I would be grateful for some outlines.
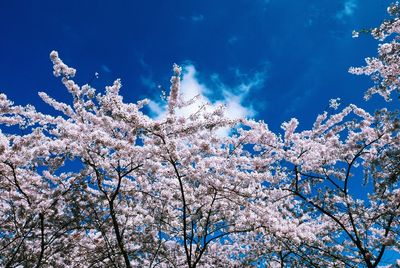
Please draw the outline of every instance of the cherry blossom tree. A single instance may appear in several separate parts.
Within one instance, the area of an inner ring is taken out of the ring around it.
[[[295,237],[286,229],[283,237],[280,231],[272,230],[272,234],[283,246],[279,247],[280,251],[274,252],[260,242],[259,238],[254,239],[254,248],[259,248],[254,258],[260,258],[265,251],[269,256],[263,258],[268,266],[272,261],[283,266],[290,264],[297,266],[318,267],[377,267],[384,264],[396,266],[400,265],[400,261],[393,257],[399,254],[400,229],[399,150],[399,119],[397,111],[379,110],[372,114],[354,105],[350,105],[339,112],[332,114],[325,112],[317,117],[312,129],[296,132],[299,122],[294,118],[282,125],[284,132],[279,145],[261,139],[255,142],[262,150],[267,151],[274,147],[273,154],[281,154],[281,161],[275,169],[280,173],[274,186],[295,196],[295,202],[289,209],[293,214],[292,224],[296,219],[302,224],[288,228],[299,232],[299,228],[304,222],[301,217],[311,217],[312,235]],[[388,11],[392,18],[383,22],[380,26],[369,31],[375,38],[383,42],[378,47],[378,57],[366,59],[367,67],[350,68],[350,73],[370,75],[375,84],[366,92],[365,99],[369,99],[374,94],[379,94],[389,102],[394,91],[399,91],[399,56],[400,47],[398,43],[400,7],[397,1],[389,7]],[[340,103],[336,99],[330,101],[330,105],[335,111]],[[266,243],[272,242],[267,236]],[[263,152],[263,157],[271,157]],[[297,202],[301,203],[300,208],[296,206]]]
[[[56,76],[60,78],[73,99],[68,103],[61,102],[42,92],[38,95],[56,111],[51,115],[41,113],[31,106],[16,106],[4,94],[0,95],[0,265],[6,267],[284,267],[376,267],[383,264],[396,264],[386,256],[400,250],[400,192],[399,188],[400,158],[399,118],[397,113],[383,109],[372,114],[353,104],[338,111],[340,99],[330,100],[332,110],[319,114],[311,130],[298,130],[299,120],[292,119],[282,124],[283,133],[273,133],[264,122],[247,119],[230,120],[225,115],[223,106],[215,108],[205,104],[192,114],[184,115],[178,111],[196,101],[183,99],[180,90],[181,68],[174,64],[170,92],[166,101],[166,112],[164,118],[154,119],[146,115],[142,108],[149,102],[125,103],[119,92],[122,83],[117,80],[103,91],[97,91],[89,85],[80,86],[74,82],[75,70],[62,62],[54,50],[50,55]],[[379,45],[377,58],[368,58],[366,67],[350,68],[353,73],[370,75],[376,84],[367,91],[367,98],[376,93],[389,100],[394,91],[398,91],[399,67],[398,62],[399,4],[394,4],[387,10],[394,17],[372,31],[374,37],[387,42]],[[221,129],[229,129],[229,135],[221,135]]]
[[[309,266],[318,267],[322,266],[347,267],[363,266],[368,267],[377,267],[383,263],[396,265],[395,260],[383,257],[389,251],[399,252],[400,228],[399,153],[399,120],[398,113],[383,109],[376,111],[373,115],[354,105],[349,105],[340,112],[329,116],[327,111],[318,116],[312,129],[296,132],[298,122],[295,118],[281,125],[284,131],[282,151],[282,159],[286,162],[279,168],[285,168],[285,173],[277,184],[280,188],[293,194],[303,205],[300,215],[304,216],[309,208],[313,214],[312,218],[328,225],[329,233],[321,239],[302,240],[286,248],[286,256],[297,255]],[[366,93],[365,98],[369,99],[373,94],[379,94],[388,102],[393,91],[399,91],[399,56],[400,47],[398,43],[399,25],[399,3],[395,2],[387,9],[392,18],[383,22],[378,28],[370,30],[373,36],[383,42],[378,46],[378,57],[366,59],[367,67],[350,68],[350,73],[370,75],[375,84]],[[337,99],[330,102],[332,109],[338,109]]]
[[[89,85],[79,86],[71,79],[76,71],[64,64],[58,57],[57,51],[50,54],[54,67],[54,76],[62,76],[62,81],[72,96],[72,105],[56,101],[44,93],[39,93],[42,99],[61,114],[57,116],[44,115],[29,107],[14,106],[5,95],[1,95],[1,122],[9,127],[2,134],[1,160],[3,202],[2,215],[7,227],[2,230],[2,262],[7,266],[111,266],[122,267],[143,266],[156,267],[161,266],[172,267],[185,266],[194,267],[207,264],[232,266],[240,263],[241,246],[231,240],[234,235],[245,236],[262,226],[256,219],[257,200],[261,198],[261,185],[266,178],[254,174],[250,152],[243,150],[244,139],[237,135],[230,137],[221,137],[217,130],[224,127],[232,127],[240,123],[224,117],[223,106],[213,110],[204,109],[186,118],[176,115],[176,110],[189,104],[179,98],[180,68],[175,65],[170,94],[168,100],[168,113],[164,119],[154,120],[143,114],[140,110],[147,101],[141,101],[136,104],[126,104],[118,93],[122,83],[118,80],[102,94],[97,94]],[[16,127],[24,130],[27,134],[14,133]]]
[[[399,57],[398,53],[400,48],[399,37],[398,35],[400,31],[400,5],[398,1],[390,5],[387,10],[391,18],[384,21],[379,27],[368,30],[364,30],[361,32],[370,32],[374,38],[382,42],[378,47],[378,53],[377,57],[369,57],[365,59],[367,65],[363,67],[354,67],[350,68],[350,73],[360,75],[364,74],[370,76],[374,83],[374,85],[365,93],[365,99],[369,99],[374,94],[379,94],[387,101],[391,100],[391,93],[395,91],[399,92],[399,78],[398,80],[399,72]],[[354,31],[353,36],[357,38],[360,32]]]

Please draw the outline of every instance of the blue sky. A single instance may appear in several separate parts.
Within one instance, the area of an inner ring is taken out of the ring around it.
[[[162,0],[129,1],[79,0],[60,1],[47,0],[0,0],[0,92],[5,93],[18,104],[32,104],[45,113],[53,111],[38,98],[37,92],[42,90],[58,100],[69,101],[69,96],[58,78],[53,77],[49,53],[56,49],[65,63],[78,70],[76,79],[80,84],[88,83],[96,71],[101,75],[90,84],[100,90],[118,78],[122,79],[123,88],[121,92],[127,102],[147,98],[152,100],[150,113],[154,116],[163,111],[159,97],[161,93],[159,86],[168,90],[173,62],[182,65],[185,70],[183,85],[188,97],[199,92],[207,100],[215,104],[223,102],[228,104],[228,114],[249,116],[267,122],[272,130],[279,131],[281,123],[295,116],[300,120],[300,128],[309,128],[318,114],[327,108],[329,99],[340,97],[345,104],[354,103],[371,111],[386,105],[378,96],[366,103],[362,99],[364,91],[371,85],[369,78],[351,75],[347,71],[349,67],[363,65],[365,57],[376,55],[377,42],[369,36],[363,35],[356,39],[351,38],[352,30],[378,26],[386,16],[386,10],[389,0]]]
[[[100,77],[91,83],[97,89],[103,88],[117,78],[122,78],[123,87],[121,91],[126,101],[134,101],[144,98],[152,99],[152,114],[160,112],[160,86],[168,89],[173,62],[185,67],[185,89],[188,94],[202,93],[205,99],[213,103],[228,102],[228,113],[248,116],[266,121],[273,130],[278,130],[281,123],[293,117],[298,117],[303,127],[310,127],[317,114],[327,108],[329,99],[341,97],[344,103],[355,103],[372,111],[385,104],[377,97],[367,103],[362,100],[363,93],[370,84],[368,78],[355,76],[347,73],[348,67],[362,65],[364,57],[376,55],[376,42],[369,36],[362,36],[356,40],[351,37],[352,30],[377,26],[386,16],[386,7],[391,1],[376,0],[203,0],[91,1],[5,1],[0,1],[0,91],[5,93],[18,104],[34,104],[40,110],[47,112],[51,111],[37,96],[37,91],[44,91],[56,98],[64,101],[68,100],[67,92],[58,80],[52,76],[52,67],[49,58],[50,51],[57,50],[64,62],[78,70],[76,80],[82,84],[89,82],[95,72],[100,72]]]

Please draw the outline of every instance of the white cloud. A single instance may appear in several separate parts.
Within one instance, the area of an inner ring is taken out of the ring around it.
[[[343,5],[343,9],[336,13],[336,18],[340,20],[342,20],[346,17],[352,16],[357,7],[357,0],[345,0],[344,4]]]
[[[196,77],[196,68],[192,65],[188,65],[183,68],[184,72],[181,83],[181,97],[183,101],[188,101],[196,97],[196,101],[192,104],[188,106],[182,108],[177,111],[177,115],[188,116],[198,111],[203,105],[208,103],[213,104],[206,96],[209,92],[208,88],[204,84],[200,83]]]
[[[212,78],[213,86],[209,87],[199,80],[197,71],[194,65],[190,64],[183,67],[183,74],[180,91],[182,100],[188,101],[196,97],[195,101],[190,105],[182,108],[176,111],[177,115],[187,117],[196,112],[203,106],[208,103],[212,110],[220,105],[225,105],[225,115],[231,119],[235,119],[254,116],[255,112],[251,104],[252,103],[244,103],[251,89],[262,87],[266,78],[266,71],[258,72],[251,76],[246,75],[237,70],[235,73],[237,77],[241,82],[234,86],[229,86],[223,83],[218,74],[212,74]],[[166,112],[166,103],[152,100],[149,105],[152,116],[159,119],[164,117]],[[221,135],[225,135],[228,134],[228,130],[221,130]]]
[[[165,113],[165,107],[164,107],[158,103],[152,100],[150,100],[149,105],[148,103],[149,108],[153,115],[155,115],[157,117],[163,116]]]

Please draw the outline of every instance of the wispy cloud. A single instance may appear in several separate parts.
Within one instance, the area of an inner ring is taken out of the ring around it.
[[[140,77],[140,81],[142,85],[149,89],[153,90],[159,86],[153,78],[153,74],[151,68],[151,67],[145,60],[143,56],[140,56],[138,60],[139,63],[142,68],[146,74],[147,75],[141,75]]]
[[[111,73],[112,71],[111,70],[107,65],[103,64],[102,66],[101,64],[101,68],[104,72],[108,73]]]
[[[343,9],[336,13],[336,18],[340,20],[342,20],[348,17],[352,16],[357,7],[357,0],[345,0],[343,4]]]
[[[197,15],[194,15],[190,17],[191,21],[197,23],[195,22],[200,22],[204,20],[204,16],[201,14]]]
[[[155,89],[157,86],[155,82],[153,80],[151,75],[147,76],[140,76],[140,80],[142,84],[143,85],[147,88],[150,89]]]
[[[138,60],[138,61],[140,65],[143,69],[148,70],[150,66],[149,65],[146,61],[145,61],[143,56],[140,56]]]
[[[194,14],[196,15],[188,16],[189,17],[184,16],[180,16],[180,20],[184,21],[188,21],[194,23],[199,23],[203,21],[204,21],[205,18],[203,14]]]
[[[232,45],[236,43],[237,43],[239,38],[236,36],[231,36],[228,40],[228,44]]]
[[[235,74],[239,81],[235,86],[229,86],[224,83],[218,74],[212,74],[212,86],[209,86],[199,79],[198,72],[193,64],[183,65],[183,75],[181,83],[181,97],[183,101],[188,101],[196,97],[196,101],[190,105],[182,108],[176,111],[177,115],[186,117],[197,112],[204,104],[208,104],[212,110],[221,105],[226,106],[225,114],[228,118],[235,119],[254,116],[256,113],[251,104],[247,100],[250,90],[261,87],[264,83],[267,75],[265,71],[256,72],[251,77],[237,70]],[[164,118],[166,111],[166,104],[156,100],[151,100],[149,107],[154,118]],[[220,134],[227,134],[227,130],[222,130]]]
[[[270,0],[259,0],[258,2],[260,6],[263,11],[266,11],[268,6],[270,5],[268,4],[272,1]]]

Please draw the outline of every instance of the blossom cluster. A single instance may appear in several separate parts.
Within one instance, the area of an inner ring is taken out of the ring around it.
[[[72,80],[76,71],[65,64],[54,50],[50,55],[55,76],[59,77],[73,98],[71,102],[61,102],[42,92],[38,93],[43,101],[59,112],[59,116],[40,113],[34,107],[14,105],[4,94],[0,95],[0,265],[6,267],[284,267],[375,267],[390,260],[395,268],[396,260],[385,259],[388,251],[400,251],[400,120],[397,113],[383,109],[372,114],[352,103],[340,110],[340,98],[330,100],[329,105],[334,111],[319,114],[311,129],[299,130],[300,122],[295,118],[283,123],[281,133],[273,133],[264,122],[247,119],[228,119],[223,107],[203,109],[190,115],[175,113],[179,109],[192,103],[181,101],[180,82],[181,68],[175,64],[168,98],[168,113],[162,118],[152,119],[142,111],[148,100],[127,104],[120,95],[121,81],[117,80],[103,91],[98,91],[89,85],[80,86]],[[388,99],[398,87],[400,46],[395,39],[378,47],[379,58],[367,59],[367,67],[351,69],[353,73],[371,75],[378,83],[367,94],[377,93]],[[386,23],[373,33],[379,38],[398,33],[398,19]],[[395,16],[399,15],[395,5],[388,10]],[[230,129],[230,135],[221,135],[220,129]]]

